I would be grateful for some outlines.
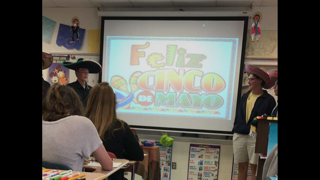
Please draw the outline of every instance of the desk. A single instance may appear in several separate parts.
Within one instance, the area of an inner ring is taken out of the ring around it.
[[[107,177],[108,177],[118,170],[125,166],[129,161],[125,159],[114,159],[113,162],[120,163],[122,163],[117,167],[116,167],[109,171],[106,171],[101,169],[101,165],[91,166],[89,164],[87,165],[83,165],[84,168],[91,168],[96,169],[92,172],[95,173],[100,173],[106,175],[105,179]],[[86,179],[89,180],[91,179]],[[85,173],[87,173],[86,171]]]
[[[134,180],[135,178],[135,171],[136,173],[135,164],[138,162],[136,161],[129,161],[128,164],[132,165],[129,167],[125,169],[130,169],[131,166],[131,168],[131,180]]]
[[[154,146],[150,147],[146,146],[140,146],[143,148],[144,152],[147,152],[148,154],[148,178],[147,176],[146,180],[160,180],[160,170],[161,172],[160,165],[160,150],[158,146]]]
[[[71,171],[74,173],[72,174],[79,173],[81,174],[79,175],[85,174],[85,176],[86,180],[103,180],[109,176],[106,174],[99,173],[85,172]],[[65,170],[58,170],[61,172],[65,172]]]
[[[257,122],[258,124],[257,129],[257,133],[255,149],[255,153],[259,153],[266,154],[268,153],[268,142],[270,127],[270,123],[278,123],[278,120],[259,119]],[[263,168],[265,161],[265,159],[262,159],[259,157],[257,169],[257,180],[262,180],[262,174]]]
[[[85,175],[86,180],[103,180],[109,176],[106,174],[99,173],[85,172],[80,172],[79,171],[80,175],[85,174],[86,176]],[[76,173],[76,171],[72,171],[75,173]]]
[[[137,165],[135,168],[135,173],[139,175],[145,180],[147,180],[148,176],[148,165],[149,163],[148,152],[144,150],[143,149],[144,153],[144,157],[143,161],[139,161],[138,167]]]

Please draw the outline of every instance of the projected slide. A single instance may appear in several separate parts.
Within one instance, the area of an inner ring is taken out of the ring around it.
[[[242,65],[244,61],[243,53],[245,44],[243,36],[247,34],[247,22],[248,18],[244,17],[166,17],[102,17],[101,51],[102,81],[108,82],[113,88],[117,97],[117,117],[127,122],[132,128],[183,130],[195,132],[204,131],[226,132],[230,133],[234,122],[237,103],[241,89]]]
[[[118,100],[118,107],[117,111],[121,113],[144,114],[150,114],[180,116],[230,119],[230,109],[232,102],[233,86],[238,39],[234,38],[180,38],[170,37],[127,37],[107,36],[106,43],[107,60],[106,64],[108,71],[105,75],[105,79],[109,82],[114,89]]]

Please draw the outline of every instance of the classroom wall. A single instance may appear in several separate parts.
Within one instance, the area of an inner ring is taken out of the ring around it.
[[[192,138],[181,137],[176,139],[173,145],[173,153],[172,160],[177,163],[177,169],[171,171],[171,180],[187,180],[188,165],[189,147],[190,143],[199,144],[205,144],[221,146],[220,162],[219,167],[219,180],[230,180],[231,178],[232,165],[233,153],[231,140],[216,139]],[[80,27],[86,29],[100,29],[101,18],[97,14],[97,10],[94,8],[43,8],[43,16],[56,21],[56,26],[50,43],[42,42],[44,52],[66,52],[66,54],[74,52],[79,52],[88,53],[88,36],[85,36],[84,44],[80,50],[69,50],[63,47],[58,47],[56,44],[56,39],[59,26],[60,23],[71,25],[71,18],[74,16],[78,16],[81,22]],[[260,11],[264,17],[261,24],[261,30],[277,30],[277,7],[263,7],[261,8],[254,8],[252,12]],[[148,132],[155,135],[152,136],[137,132],[141,140],[160,140],[160,132]],[[43,74],[44,79],[47,80],[48,75],[48,71],[44,69]],[[76,77],[70,75],[71,82]],[[249,22],[249,27],[251,27],[251,22]],[[277,54],[276,50],[273,55]]]
[[[66,54],[79,53],[89,53],[88,46],[88,36],[86,32],[83,44],[80,50],[73,49],[69,50],[62,46],[61,47],[57,46],[56,41],[60,23],[67,25],[72,25],[71,19],[76,15],[79,19],[80,23],[80,27],[87,30],[92,29],[100,29],[101,23],[101,17],[99,17],[96,8],[43,8],[43,12],[42,15],[52,20],[56,21],[55,29],[54,30],[50,43],[42,41],[42,50],[49,53],[54,52],[66,52]],[[69,82],[72,82],[76,80],[75,72],[71,71],[70,73]],[[43,78],[48,81],[48,69],[43,70]],[[85,56],[94,60],[99,61],[99,56],[87,55],[89,56]],[[96,78],[96,83],[98,80],[99,75],[92,75]],[[76,56],[76,58],[80,58],[84,56],[77,56]],[[89,85],[93,84],[91,79]]]

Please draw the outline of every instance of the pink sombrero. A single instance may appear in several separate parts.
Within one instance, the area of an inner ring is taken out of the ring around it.
[[[251,74],[251,73],[256,75],[258,76],[265,81],[265,83],[263,87],[265,89],[269,89],[273,87],[274,86],[274,82],[270,79],[269,74],[263,70],[257,67],[250,65],[246,65],[245,70],[245,71],[247,74]]]
[[[274,69],[270,71],[269,74],[270,79],[275,82],[278,80],[278,70]]]

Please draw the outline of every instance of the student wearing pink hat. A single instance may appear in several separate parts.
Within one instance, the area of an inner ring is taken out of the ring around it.
[[[250,65],[246,65],[245,71],[248,75],[249,85],[249,91],[243,95],[237,105],[237,107],[233,130],[233,145],[234,159],[235,163],[238,163],[239,170],[238,179],[241,180],[247,180],[247,175],[248,167],[249,163],[251,168],[252,174],[252,180],[256,180],[256,171],[258,159],[258,155],[255,151],[255,139],[249,135],[251,123],[255,117],[260,116],[265,114],[270,115],[272,111],[276,104],[275,100],[265,89],[269,89],[273,87],[274,83],[269,77],[269,75],[263,70],[257,67]]]
[[[263,169],[262,175],[262,179],[264,179],[267,177],[274,177],[278,175],[278,143],[277,143],[270,152],[264,164]],[[274,90],[276,96],[278,96],[278,70],[273,70],[269,72],[270,79],[274,81],[275,81],[275,85],[273,86]],[[278,103],[277,103],[272,112],[272,116],[274,117],[278,117]]]

